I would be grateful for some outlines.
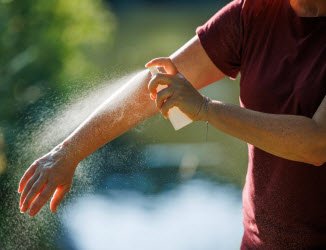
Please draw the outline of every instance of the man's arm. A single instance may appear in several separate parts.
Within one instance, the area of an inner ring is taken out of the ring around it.
[[[130,129],[142,121],[158,112],[154,102],[150,99],[147,87],[150,77],[149,71],[144,71],[120,89],[119,92],[105,102],[65,140],[56,147],[50,152],[37,160],[31,165],[25,173],[20,182],[18,191],[21,193],[20,204],[21,211],[25,212],[30,208],[29,214],[34,216],[52,196],[50,207],[54,213],[65,195],[70,189],[72,182],[72,178],[78,163],[99,148]],[[172,55],[171,58],[183,74],[187,76],[195,88],[200,88],[223,77],[210,60],[201,45],[197,35],[179,50]],[[203,76],[198,77],[199,71]],[[169,68],[164,69],[169,73]]]

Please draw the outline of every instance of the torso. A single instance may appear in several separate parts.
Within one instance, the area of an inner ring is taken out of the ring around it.
[[[247,0],[243,11],[251,12],[244,21],[243,46],[241,68],[241,101],[243,106],[250,109],[268,113],[298,115],[312,117],[326,94],[326,17],[306,18],[298,17],[288,1],[281,0],[251,1]],[[247,245],[278,249],[299,249],[305,246],[326,246],[326,166],[318,168],[307,164],[290,161],[269,154],[249,144],[249,163],[246,184],[243,194],[245,233],[243,248]]]

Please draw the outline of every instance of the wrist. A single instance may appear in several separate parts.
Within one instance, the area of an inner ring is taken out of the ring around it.
[[[66,140],[56,146],[53,150],[57,152],[66,162],[69,162],[69,165],[73,166],[76,168],[80,161],[82,160],[79,155],[78,150],[75,149],[74,144],[74,143],[68,140]]]
[[[205,96],[203,96],[203,103],[201,109],[201,111],[199,115],[199,120],[203,121],[207,121],[208,123],[209,116],[209,112],[210,106],[212,102],[213,101],[209,98]]]

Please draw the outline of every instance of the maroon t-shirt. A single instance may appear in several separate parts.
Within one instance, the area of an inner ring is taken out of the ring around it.
[[[241,105],[246,108],[262,112],[277,114],[288,114],[312,117],[321,103],[326,94],[326,17],[303,18],[296,15],[288,0],[235,0],[218,12],[205,24],[196,30],[204,49],[218,68],[227,75],[233,78],[241,72],[240,91]],[[243,196],[244,234],[241,249],[308,249],[320,247],[326,249],[326,164],[320,167],[284,159],[268,153],[252,145],[249,145],[249,162]]]

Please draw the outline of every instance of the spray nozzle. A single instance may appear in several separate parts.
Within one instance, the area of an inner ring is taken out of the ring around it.
[[[168,113],[169,119],[173,126],[175,130],[178,130],[186,126],[191,123],[192,123],[192,120],[177,107],[176,106],[172,108],[168,111]],[[160,72],[157,67],[153,66],[155,67],[150,67],[148,68],[152,76]],[[166,85],[159,85],[157,88],[157,92],[161,91],[162,89],[166,88]]]
[[[148,68],[152,76],[156,75],[156,74],[160,73],[157,67],[153,66],[155,67],[150,67]]]

